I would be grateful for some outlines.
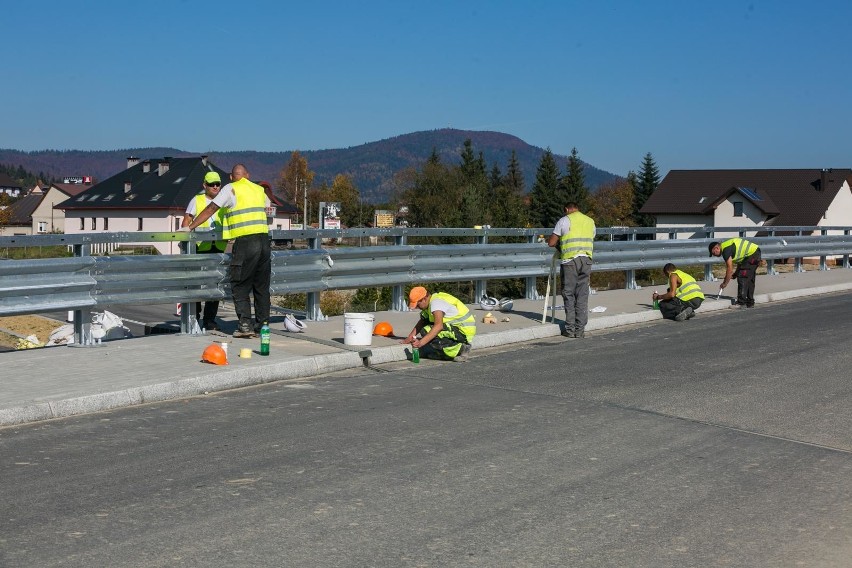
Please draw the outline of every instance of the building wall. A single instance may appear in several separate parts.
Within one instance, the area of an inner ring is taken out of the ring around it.
[[[717,227],[760,227],[765,223],[766,217],[764,213],[744,197],[736,192],[723,202],[716,208],[713,223]],[[724,239],[739,236],[739,232],[727,232],[724,231],[715,233],[715,237]],[[742,216],[734,216],[734,202],[742,203]],[[758,230],[746,232],[745,236],[754,236]]]
[[[713,226],[713,217],[708,215],[667,214],[656,216],[656,227],[670,227],[675,228],[705,226]],[[680,233],[676,235],[676,239],[703,238],[703,234],[697,235],[693,233]],[[656,238],[662,240],[669,239],[670,235],[663,233],[659,233]]]
[[[69,196],[55,188],[50,188],[45,195],[38,207],[33,211],[32,220],[32,234],[39,234],[55,232],[65,233],[65,218],[64,211],[60,209],[54,209],[54,206],[62,203],[67,200]]]
[[[14,226],[6,225],[4,226],[0,226],[0,236],[13,236],[32,235],[32,225],[22,226]]]
[[[165,210],[141,210],[73,210],[67,212],[65,222],[65,234],[129,232],[173,232],[179,228],[183,213],[176,215],[170,214]],[[130,245],[153,246],[162,254],[179,254],[178,242],[159,242],[141,241],[137,243],[125,243]],[[106,250],[93,250],[93,252],[104,252],[108,250],[113,250],[117,247],[113,245],[108,247],[99,247]]]
[[[852,226],[852,190],[849,185],[848,181],[844,181],[843,185],[830,205],[823,217],[818,224],[820,226]],[[829,231],[828,234],[843,234],[843,231]]]

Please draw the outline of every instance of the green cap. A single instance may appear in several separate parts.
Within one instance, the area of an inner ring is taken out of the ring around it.
[[[206,173],[204,177],[204,182],[208,184],[211,183],[217,182],[221,183],[221,179],[219,174],[215,171],[211,171]]]

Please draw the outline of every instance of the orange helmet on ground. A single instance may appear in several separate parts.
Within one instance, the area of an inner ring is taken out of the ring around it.
[[[374,329],[373,334],[374,335],[389,337],[393,336],[393,330],[391,324],[385,321],[377,323]]]
[[[219,345],[214,343],[208,346],[204,351],[202,357],[202,361],[217,365],[226,365],[228,364],[226,355],[224,349]]]

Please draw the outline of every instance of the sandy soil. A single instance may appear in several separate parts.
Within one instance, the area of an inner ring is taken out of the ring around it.
[[[0,317],[0,328],[11,331],[15,333],[26,337],[32,334],[36,335],[41,343],[45,342],[52,331],[66,323],[38,315],[23,315],[21,316],[14,316]],[[0,331],[0,345],[13,347],[18,339],[13,335]]]

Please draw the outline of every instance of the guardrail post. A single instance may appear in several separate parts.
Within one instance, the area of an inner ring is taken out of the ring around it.
[[[401,285],[396,285],[392,287],[391,311],[407,311],[408,307],[404,297],[404,287]],[[407,236],[403,234],[394,237],[394,246],[405,246],[407,243]]]
[[[321,312],[320,301],[320,292],[308,292],[306,296],[306,319],[310,321],[321,321],[326,319]],[[321,237],[312,237],[307,239],[309,249],[314,250],[319,250],[321,247]]]
[[[774,267],[774,259],[767,259],[767,275],[776,275],[778,274]],[[771,229],[768,233],[768,237],[775,237],[775,231]]]
[[[181,334],[200,335],[201,331],[197,318],[196,302],[182,302],[180,305],[180,322]],[[197,250],[196,242],[191,238],[185,242],[186,254],[195,254]]]
[[[532,300],[538,300],[542,299],[538,293],[536,284],[537,278],[533,276],[533,277],[525,277],[525,299]],[[535,243],[538,239],[538,235],[532,234],[527,234],[527,243]]]
[[[475,303],[479,301],[483,296],[487,294],[487,280],[476,280],[475,283],[475,288],[473,302]],[[483,245],[487,244],[488,240],[487,234],[483,234],[475,237],[477,244]]]
[[[84,345],[87,340],[84,336],[84,329],[83,310],[79,309],[73,311],[74,345]],[[87,243],[73,244],[73,252],[75,257],[85,257],[91,255],[91,244]]]
[[[846,269],[850,268],[849,255],[850,254],[844,254],[843,257],[842,263],[842,267]],[[851,233],[849,229],[844,229],[844,235],[847,236]]]
[[[635,269],[629,269],[625,271],[626,284],[625,282],[626,289],[634,290],[638,288],[635,276]],[[627,241],[635,241],[636,237],[635,233],[631,232],[627,236]]]
[[[704,265],[704,280],[707,282],[711,282],[715,280],[712,271],[712,262],[709,262]],[[705,228],[705,238],[712,239],[714,233],[713,228],[707,227],[709,228]]]
[[[804,270],[802,266],[802,258],[797,256],[794,260],[794,272],[798,273],[803,272],[804,272]],[[801,236],[802,235],[802,231],[801,230],[797,230],[796,232],[797,236]]]
[[[828,258],[824,255],[819,256],[819,266],[820,271],[827,271],[828,269],[826,259]],[[819,233],[823,236],[827,235],[827,231],[826,229],[822,229]]]

